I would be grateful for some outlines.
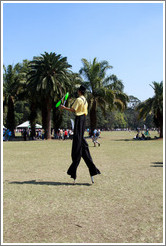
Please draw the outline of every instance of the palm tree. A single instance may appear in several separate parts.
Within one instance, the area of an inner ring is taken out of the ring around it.
[[[115,75],[107,76],[106,75],[107,70],[113,67],[109,65],[107,61],[98,62],[96,58],[95,57],[92,63],[87,61],[86,59],[82,59],[83,67],[79,70],[80,74],[84,76],[86,80],[83,84],[87,89],[88,93],[88,97],[87,97],[90,113],[90,121],[91,133],[96,128],[97,122],[96,111],[98,105],[102,110],[104,115],[107,109],[112,110],[113,108],[117,108],[121,110],[126,108],[128,99],[127,95],[123,92],[123,88],[124,88],[123,84],[120,80],[119,81]]]
[[[22,65],[18,63],[14,66],[12,65],[8,65],[7,68],[4,66],[3,67],[4,71],[3,78],[3,94],[4,104],[4,108],[7,107],[7,113],[6,126],[11,132],[14,137],[15,121],[14,106],[15,102],[19,99],[19,95],[23,90],[25,82],[25,74],[22,70]]]
[[[50,139],[51,137],[51,111],[54,100],[54,98],[58,96],[56,95],[62,96],[65,92],[65,86],[68,80],[68,75],[69,71],[67,70],[72,66],[68,64],[67,59],[66,57],[62,57],[60,54],[58,55],[54,53],[50,53],[45,52],[43,55],[42,53],[40,57],[34,57],[34,58],[30,63],[29,68],[30,66],[30,71],[28,74],[28,89],[36,93],[36,95],[41,103],[42,113],[42,124],[46,134],[46,139]]]
[[[163,136],[163,81],[162,81],[159,83],[154,81],[154,82],[151,83],[154,85],[149,85],[153,88],[155,95],[151,98],[149,98],[143,102],[138,105],[136,109],[139,113],[139,119],[141,118],[145,119],[149,113],[152,114],[153,114],[154,124],[155,122],[156,127],[158,127],[160,132],[160,138],[164,137]]]

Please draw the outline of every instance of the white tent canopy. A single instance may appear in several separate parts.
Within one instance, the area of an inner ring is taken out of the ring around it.
[[[30,122],[28,121],[25,122],[17,126],[16,128],[30,128],[31,126],[30,127]],[[38,124],[37,125],[36,123],[35,128],[40,129],[42,128],[42,126]]]

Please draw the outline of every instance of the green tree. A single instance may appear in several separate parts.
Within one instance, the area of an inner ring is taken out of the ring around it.
[[[135,109],[141,101],[138,98],[131,95],[129,97],[128,106],[127,104],[127,109],[125,110],[125,114],[127,123],[127,127],[133,130],[135,129],[136,130],[139,126],[140,128],[140,120],[138,120],[138,113]]]
[[[18,62],[15,66],[11,65],[6,66],[8,67],[3,66],[4,71],[3,76],[3,90],[4,108],[7,107],[6,126],[12,133],[14,137],[14,130],[16,125],[15,122],[15,103],[18,101],[19,97],[23,90],[25,82],[25,74],[22,69],[22,65],[19,63]]]
[[[160,138],[164,137],[163,136],[163,81],[162,81],[159,83],[154,81],[154,82],[151,83],[154,85],[150,85],[153,89],[155,94],[154,95],[154,96],[139,104],[136,109],[139,113],[139,119],[141,118],[145,119],[146,117],[149,113],[153,114],[153,117],[155,125],[159,128],[160,134]]]
[[[128,104],[128,108],[135,109],[140,103],[141,102],[138,98],[131,95],[130,94]]]
[[[122,129],[127,127],[127,124],[124,113],[116,111],[114,114],[114,126],[112,126],[116,129],[117,128],[122,128]]]
[[[60,97],[65,93],[68,82],[69,73],[68,69],[72,66],[68,64],[66,57],[62,57],[60,54],[50,53],[50,54],[46,52],[39,57],[35,57],[30,63],[29,68],[30,66],[30,71],[28,74],[28,83],[27,85],[29,89],[35,93],[41,103],[42,113],[42,125],[45,130],[46,134],[46,139],[51,139],[51,112],[52,106],[54,102],[54,99]]]
[[[90,113],[90,125],[92,133],[94,129],[97,125],[97,121],[96,112],[98,106],[99,106],[105,115],[106,109],[112,110],[114,108],[120,109],[121,110],[126,108],[128,98],[126,94],[124,93],[123,92],[123,84],[120,80],[119,81],[115,75],[107,76],[106,75],[107,70],[113,67],[109,65],[107,61],[98,62],[96,58],[95,57],[92,63],[87,61],[86,59],[82,59],[83,67],[79,70],[80,74],[84,76],[85,80],[84,85],[87,89],[88,93],[88,97],[87,97]]]
[[[23,100],[19,99],[15,104],[15,120],[16,126],[24,122],[25,121],[29,120],[30,110],[29,104],[28,100]]]
[[[24,78],[24,83],[22,84],[22,88],[19,92],[18,97],[17,95],[17,100],[15,104],[15,119],[16,125],[20,124],[25,121],[29,120],[30,111],[30,107],[28,93],[26,85],[27,75],[29,68],[28,66],[29,62],[28,60],[23,60],[22,64],[21,62],[20,64],[21,68],[20,72]]]

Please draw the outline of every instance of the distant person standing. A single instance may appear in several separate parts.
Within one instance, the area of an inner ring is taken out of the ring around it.
[[[75,122],[74,127],[74,131],[72,149],[72,163],[67,172],[67,174],[71,176],[74,180],[74,184],[75,184],[77,168],[79,164],[82,156],[89,170],[92,182],[93,183],[94,183],[93,178],[94,175],[100,174],[100,172],[95,165],[90,154],[88,144],[85,139],[84,136],[85,127],[85,123],[87,112],[87,108],[88,104],[84,96],[86,88],[84,86],[80,86],[78,90],[78,94],[79,96],[76,100],[71,108],[68,108],[64,106],[61,106],[61,109],[63,109],[67,110],[76,114]]]
[[[63,139],[63,130],[61,128],[59,134],[59,139]]]
[[[44,140],[45,134],[45,132],[43,128],[42,130],[42,134],[41,132],[42,136],[42,140]]]
[[[30,132],[29,127],[27,130],[27,136],[29,140]]]
[[[27,139],[27,132],[25,128],[23,133],[24,141],[28,140]]]
[[[95,148],[97,143],[99,147],[100,145],[99,141],[98,143],[98,138],[100,134],[98,130],[95,129],[93,135],[92,140],[94,144],[94,146]]]
[[[66,140],[68,135],[68,131],[66,129],[64,132],[64,140]]]
[[[6,141],[6,129],[3,129],[3,141]]]

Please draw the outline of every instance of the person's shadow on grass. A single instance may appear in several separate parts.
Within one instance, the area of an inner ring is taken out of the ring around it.
[[[11,184],[26,184],[41,185],[45,185],[60,186],[73,186],[73,183],[61,182],[44,181],[29,180],[31,181],[13,181],[8,183]],[[87,183],[75,183],[75,185],[84,186],[91,186],[91,184]]]
[[[153,166],[152,164],[151,167],[163,167],[163,162],[152,162]]]

